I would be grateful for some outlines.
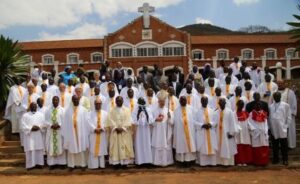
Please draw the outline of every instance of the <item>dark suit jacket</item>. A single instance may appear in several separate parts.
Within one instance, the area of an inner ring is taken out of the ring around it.
[[[176,84],[176,88],[174,87],[172,81],[171,83],[170,81],[169,86],[172,86],[173,87],[175,91],[175,94],[178,98],[179,96],[179,95],[183,87],[181,83],[177,82]]]

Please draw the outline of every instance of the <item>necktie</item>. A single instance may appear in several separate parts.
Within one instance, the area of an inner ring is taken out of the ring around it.
[[[230,95],[229,94],[229,86],[230,85],[226,84],[226,96]]]

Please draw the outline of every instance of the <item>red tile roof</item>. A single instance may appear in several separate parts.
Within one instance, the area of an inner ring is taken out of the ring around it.
[[[99,47],[103,47],[103,39],[84,39],[80,40],[69,40],[49,41],[40,41],[26,42],[22,42],[18,43],[22,46],[22,50],[38,50],[55,49],[74,48],[84,48]]]
[[[194,44],[238,44],[245,43],[252,44],[273,43],[293,43],[296,41],[289,38],[292,36],[288,34],[264,34],[256,35],[254,34],[250,35],[244,34],[246,35],[211,35],[195,36],[191,36],[191,43]]]

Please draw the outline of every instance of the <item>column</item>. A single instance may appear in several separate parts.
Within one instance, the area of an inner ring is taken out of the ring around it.
[[[261,57],[262,61],[262,66],[261,64],[262,68],[263,69],[264,69],[266,65],[266,56],[263,56]]]
[[[286,61],[286,79],[291,79],[291,57],[289,56],[287,56]]]
[[[217,57],[215,56],[212,57],[213,61],[213,69],[216,70],[217,68]]]
[[[282,79],[282,63],[281,62],[277,62],[276,65],[276,79],[277,81],[281,81]]]
[[[30,75],[34,70],[35,63],[34,62],[30,62]]]

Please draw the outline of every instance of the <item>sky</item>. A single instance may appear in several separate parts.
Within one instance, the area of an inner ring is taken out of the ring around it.
[[[300,14],[297,5],[300,0],[0,0],[0,34],[15,40],[24,41],[51,40],[81,39],[96,38],[102,38],[109,33],[111,33],[124,26],[142,14],[137,11],[138,7],[142,6],[144,2],[148,2],[150,5],[155,7],[155,12],[151,14],[173,26],[178,27],[191,24],[200,23],[207,23],[233,30],[237,30],[250,25],[263,25],[275,30],[287,30],[290,28],[286,22],[295,20],[291,14]]]

